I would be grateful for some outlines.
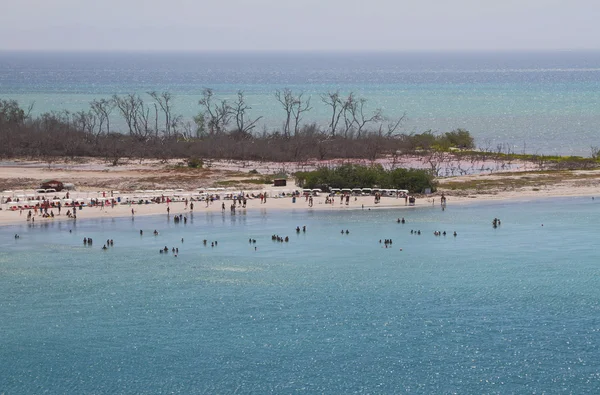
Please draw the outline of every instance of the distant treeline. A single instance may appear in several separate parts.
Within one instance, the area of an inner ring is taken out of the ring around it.
[[[321,188],[326,191],[329,188],[350,188],[363,187],[367,188],[376,187],[387,189],[405,189],[410,191],[419,193],[425,191],[428,187],[432,191],[436,191],[436,185],[432,172],[427,170],[396,168],[398,169],[386,170],[381,165],[365,166],[349,164],[345,164],[334,168],[326,167],[321,167],[314,171],[306,172],[299,172],[295,173],[295,178],[299,186],[306,188]]]
[[[147,92],[147,100],[136,93],[91,101],[89,109],[76,112],[62,111],[45,113],[38,116],[31,116],[31,108],[23,108],[15,100],[0,100],[0,157],[78,157],[83,156],[102,157],[117,165],[122,158],[136,159],[153,158],[228,159],[274,161],[301,161],[311,159],[356,158],[373,160],[383,156],[427,150],[447,150],[453,147],[469,149],[475,147],[470,132],[461,129],[437,135],[430,131],[419,134],[398,133],[403,118],[392,120],[386,118],[380,109],[369,112],[365,109],[366,99],[354,95],[342,96],[337,92],[330,92],[320,97],[321,103],[330,109],[330,123],[324,128],[304,119],[311,109],[310,99],[286,89],[275,92],[274,97],[281,105],[284,120],[281,129],[273,131],[264,130],[256,131],[256,125],[262,117],[248,118],[248,111],[252,108],[246,103],[243,91],[238,92],[236,101],[218,100],[212,89],[205,89],[199,103],[200,112],[194,119],[187,121],[173,109],[173,96],[168,92]],[[121,117],[124,128],[118,130],[110,123],[114,116]]]

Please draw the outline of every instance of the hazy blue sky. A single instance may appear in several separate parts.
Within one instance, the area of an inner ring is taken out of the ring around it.
[[[72,50],[374,50],[389,50],[554,49],[600,49],[600,0],[294,0],[145,0],[0,0],[0,49],[8,50],[53,49]]]

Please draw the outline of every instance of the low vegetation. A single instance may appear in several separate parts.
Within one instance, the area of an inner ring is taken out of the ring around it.
[[[369,188],[376,187],[386,189],[406,189],[412,192],[420,193],[429,188],[432,192],[436,190],[436,185],[433,175],[428,170],[407,169],[399,168],[391,170],[385,170],[381,165],[365,166],[350,164],[346,164],[334,168],[326,167],[321,167],[314,171],[306,172],[299,172],[295,174],[298,186],[305,188],[320,188],[326,190],[331,187],[340,188]]]

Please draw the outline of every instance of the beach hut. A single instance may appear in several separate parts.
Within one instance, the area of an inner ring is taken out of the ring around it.
[[[362,194],[366,196],[371,195],[371,193],[374,191],[370,188],[362,188]]]
[[[361,195],[362,193],[362,188],[353,188],[351,191],[353,195]]]
[[[281,179],[281,178],[279,179],[274,179],[273,183],[275,187],[283,187],[287,186],[287,180],[285,179]]]

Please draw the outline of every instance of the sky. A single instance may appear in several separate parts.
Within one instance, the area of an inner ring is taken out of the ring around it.
[[[0,0],[0,50],[165,51],[239,51],[353,51],[358,50],[386,51],[475,50],[573,50],[600,49],[600,23],[596,20],[600,12],[600,0],[319,0],[101,0]]]

